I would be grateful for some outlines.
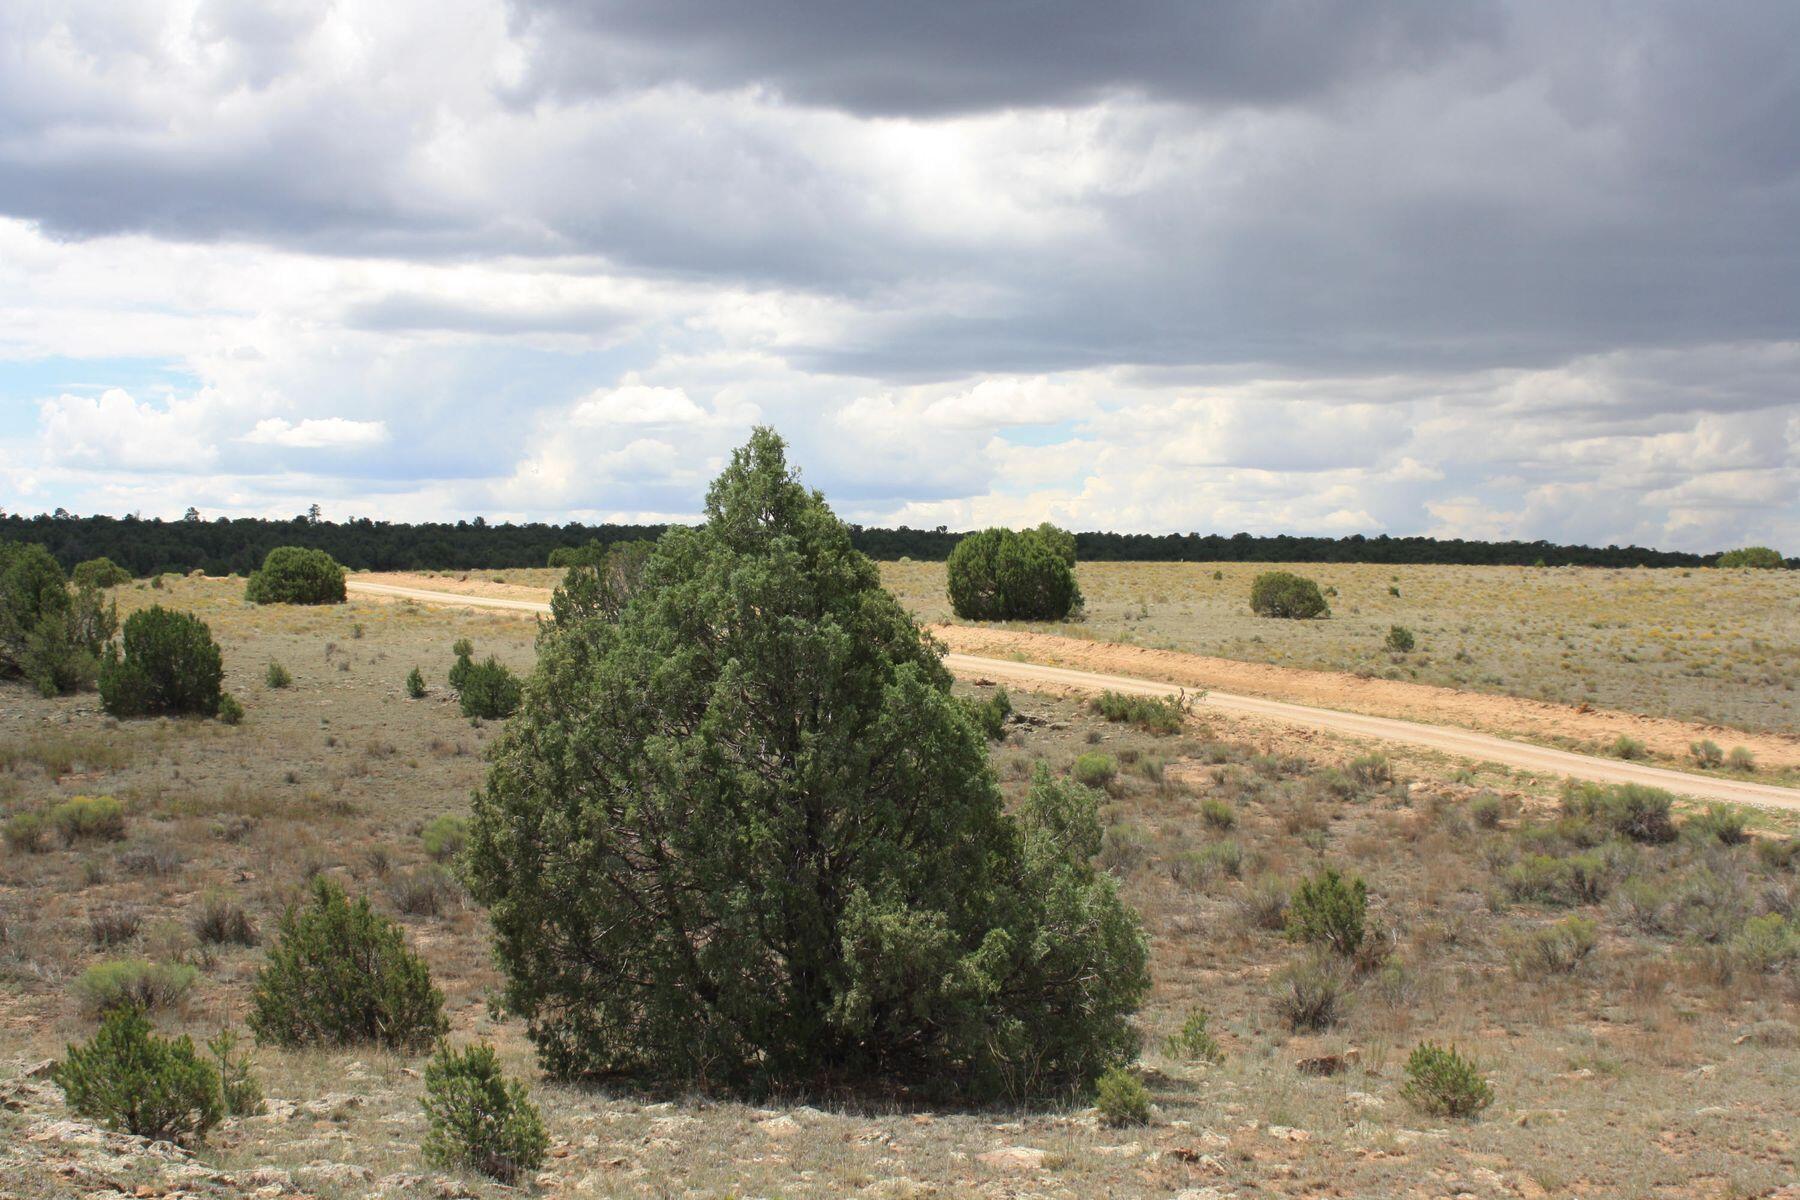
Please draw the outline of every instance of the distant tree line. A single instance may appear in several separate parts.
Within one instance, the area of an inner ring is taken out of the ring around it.
[[[192,511],[184,520],[72,515],[0,516],[0,539],[43,543],[67,570],[85,560],[106,556],[139,576],[164,572],[249,573],[278,545],[322,549],[347,568],[378,570],[515,568],[545,566],[555,551],[657,538],[666,525],[489,523],[481,518],[459,522],[399,523],[353,517],[340,523],[321,519],[315,511],[287,520],[248,518],[205,520]],[[1340,563],[1669,567],[1717,565],[1720,555],[1613,546],[1603,548],[1520,541],[1498,542],[1357,534],[1339,538],[1324,537],[1083,532],[1074,536],[1080,561],[1293,562]],[[854,547],[875,559],[945,560],[965,534],[936,529],[850,526]],[[1787,558],[1787,567],[1800,567],[1800,559]]]

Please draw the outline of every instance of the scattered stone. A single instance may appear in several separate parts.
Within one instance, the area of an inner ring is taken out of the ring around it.
[[[1347,1105],[1359,1111],[1368,1111],[1384,1108],[1387,1102],[1380,1097],[1372,1094],[1360,1091],[1352,1091],[1345,1094],[1344,1100]]]
[[[1033,1147],[1013,1146],[976,1155],[977,1160],[988,1165],[1010,1170],[1040,1170],[1047,1152]]]
[[[1424,1139],[1441,1139],[1448,1136],[1448,1131],[1443,1129],[1437,1129],[1425,1131],[1406,1129],[1396,1130],[1393,1136],[1394,1143],[1399,1146],[1408,1146],[1413,1145]]]
[[[300,1169],[324,1181],[336,1184],[343,1184],[365,1182],[372,1179],[374,1173],[368,1168],[361,1165],[323,1160],[313,1160]]]
[[[758,1123],[758,1127],[767,1135],[773,1137],[788,1137],[798,1132],[800,1127],[798,1122],[792,1117],[784,1114]]]
[[[330,1118],[341,1112],[363,1106],[366,1102],[363,1096],[350,1093],[332,1092],[313,1100],[298,1104],[299,1111],[316,1118]]]
[[[1308,1131],[1296,1128],[1278,1125],[1269,1125],[1265,1132],[1271,1137],[1297,1143],[1302,1143],[1311,1140],[1312,1134]]]

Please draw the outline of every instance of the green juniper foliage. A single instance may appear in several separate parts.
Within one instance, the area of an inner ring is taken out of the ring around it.
[[[1075,551],[1073,535],[1047,523],[1023,532],[995,527],[963,538],[951,553],[946,566],[949,597],[956,615],[967,620],[1060,620],[1083,603],[1074,573]]]
[[[1330,616],[1329,608],[1315,581],[1286,572],[1276,571],[1259,574],[1252,582],[1251,609],[1259,616],[1289,619],[1309,619]]]
[[[146,1017],[137,1008],[127,1007],[111,1011],[89,1043],[68,1046],[65,1058],[53,1067],[51,1078],[63,1091],[70,1110],[115,1129],[158,1141],[203,1136],[224,1114],[219,1072],[196,1053],[189,1036],[166,1040],[154,1034]]]
[[[537,1108],[530,1101],[522,1083],[505,1079],[491,1045],[477,1044],[459,1052],[444,1044],[425,1069],[423,1104],[430,1128],[422,1147],[427,1160],[442,1166],[471,1168],[507,1184],[513,1183],[523,1173],[541,1167],[549,1141]]]
[[[0,542],[0,674],[24,676],[46,697],[74,691],[95,682],[102,649],[118,629],[116,605],[101,596],[101,588],[88,579],[80,581],[72,595],[60,565],[42,545]]]
[[[221,696],[222,658],[207,624],[192,614],[163,608],[158,605],[132,614],[124,623],[122,654],[119,646],[109,646],[100,668],[99,684],[103,705],[109,714],[120,717],[191,714],[211,716],[218,712]]]
[[[1352,955],[1362,943],[1365,930],[1366,902],[1366,884],[1358,877],[1342,878],[1335,869],[1328,868],[1316,878],[1302,882],[1293,894],[1288,913],[1288,934],[1293,941],[1325,945],[1343,955]]]
[[[71,580],[78,587],[91,587],[102,590],[112,588],[131,581],[132,573],[104,556],[80,562],[71,573]]]
[[[372,1043],[399,1049],[423,1049],[446,1032],[442,993],[432,985],[426,963],[407,948],[401,928],[372,909],[366,897],[350,903],[338,883],[318,876],[307,904],[290,906],[279,921],[276,940],[254,981],[248,1023],[257,1040],[286,1047]]]
[[[969,715],[989,740],[1000,741],[1005,739],[1005,726],[1013,711],[1009,695],[1004,688],[1000,688],[988,699],[982,702],[971,698],[965,701]]]
[[[461,712],[464,717],[498,720],[507,718],[517,709],[521,696],[521,684],[517,677],[494,657],[490,656],[479,665],[459,658],[461,683],[457,689]]]
[[[269,551],[261,568],[251,574],[246,586],[245,598],[252,603],[312,605],[343,603],[346,597],[345,574],[343,568],[324,550],[283,545]]]
[[[1780,553],[1772,548],[1761,546],[1751,546],[1724,552],[1719,556],[1717,565],[1723,568],[1781,569],[1786,565]]]
[[[666,532],[617,616],[572,612],[543,626],[539,664],[475,800],[465,867],[474,896],[489,908],[509,1009],[524,1016],[546,1070],[561,1078],[623,1070],[658,1079],[755,1089],[829,1081],[898,1080],[974,1097],[1080,1089],[1137,1048],[1129,1019],[1148,987],[1146,942],[1136,919],[1090,862],[1102,841],[1094,794],[1041,772],[1015,816],[1004,810],[980,734],[954,696],[938,652],[889,593],[824,501],[789,474],[781,439],[760,429],[709,491],[704,526]]]
[[[1151,1114],[1151,1099],[1148,1090],[1137,1076],[1122,1066],[1114,1066],[1100,1076],[1096,1083],[1095,1102],[1104,1122],[1113,1126],[1142,1125],[1149,1121]]]
[[[452,690],[460,694],[468,675],[475,667],[472,660],[473,650],[472,642],[466,638],[460,638],[453,645],[454,662],[448,673],[447,680]]]
[[[655,544],[648,541],[631,541],[601,549],[596,542],[559,564],[552,555],[551,566],[567,565],[568,569],[561,587],[552,597],[552,614],[558,622],[566,624],[589,617],[615,619],[640,585]]]
[[[1491,1105],[1494,1098],[1493,1091],[1475,1063],[1451,1048],[1424,1042],[1412,1051],[1405,1066],[1407,1081],[1402,1089],[1402,1096],[1423,1112],[1435,1116],[1473,1117]]]
[[[423,675],[417,666],[414,666],[406,677],[405,683],[406,691],[409,697],[416,700],[424,697],[426,693],[426,687]]]

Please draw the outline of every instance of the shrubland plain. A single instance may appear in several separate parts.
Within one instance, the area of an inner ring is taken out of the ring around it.
[[[1762,731],[1800,732],[1800,572],[1777,570],[1488,567],[1436,565],[1082,562],[1075,568],[1086,608],[1071,621],[1020,624],[1022,628],[1287,667],[1353,673]],[[1253,579],[1270,570],[1288,570],[1315,580],[1326,591],[1329,619],[1277,622],[1253,615],[1248,604]],[[951,621],[942,562],[883,562],[883,582],[923,622]],[[1413,650],[1396,653],[1386,640],[1396,624],[1413,633]]]
[[[155,602],[194,612],[212,626],[243,721],[109,720],[91,692],[46,700],[17,683],[0,691],[0,811],[54,813],[78,796],[115,798],[118,815],[0,853],[0,1192],[16,1195],[500,1196],[513,1192],[477,1173],[441,1170],[421,1159],[424,1054],[360,1048],[251,1048],[267,1111],[228,1118],[192,1151],[142,1145],[68,1120],[59,1091],[35,1068],[93,1033],[92,999],[113,962],[149,964],[156,1027],[202,1039],[246,1025],[252,981],[284,908],[324,878],[394,919],[443,992],[452,1041],[488,1040],[542,1109],[549,1155],[518,1187],[542,1195],[745,1197],[1769,1196],[1800,1173],[1792,1099],[1800,1085],[1800,854],[1782,819],[1559,789],[1557,782],[1216,717],[1098,712],[1086,698],[1018,693],[990,757],[1009,805],[1020,802],[1038,766],[1099,789],[1104,834],[1098,856],[1149,935],[1152,990],[1138,1018],[1145,1110],[1092,1097],[960,1108],[898,1090],[814,1088],[747,1098],[622,1082],[554,1083],[541,1075],[519,1022],[503,1012],[486,917],[460,883],[453,846],[500,725],[463,717],[446,682],[459,639],[523,673],[533,661],[534,622],[524,617],[363,600],[316,608],[247,605],[242,581],[172,578],[117,590],[122,614]],[[1779,620],[1756,607],[1792,598],[1791,584],[1771,575],[1315,568],[1335,616],[1259,633],[1242,608],[1251,569],[1121,565],[1081,567],[1090,636],[1181,639],[1206,652],[1283,653],[1340,669],[1452,670],[1457,648],[1504,671],[1503,613],[1531,621],[1526,595],[1607,617],[1569,627],[1584,645],[1711,644],[1716,656],[1655,678],[1727,702],[1726,674],[1792,654]],[[1471,1118],[1434,1111],[1409,1084],[1406,1061],[1425,1042],[1473,1060],[1493,1099]],[[1328,869],[1366,894],[1355,930],[1291,919]],[[1408,622],[1429,662],[1397,664],[1359,642]],[[885,581],[931,618],[930,565],[888,564]],[[1541,613],[1515,654],[1548,671],[1562,642]],[[1791,692],[1766,680],[1738,703],[1776,723]],[[1593,667],[1592,684],[1628,696],[1633,664]],[[463,581],[497,591],[538,580],[503,570]],[[1766,641],[1706,639],[1739,619]],[[411,700],[405,678],[417,666],[426,692]],[[974,681],[957,692],[986,700],[995,690]]]

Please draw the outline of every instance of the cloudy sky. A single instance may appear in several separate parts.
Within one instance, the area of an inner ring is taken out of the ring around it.
[[[9,510],[291,515],[318,501],[328,516],[651,519],[691,516],[721,455],[759,421],[787,435],[808,477],[851,519],[930,526],[1055,520],[1081,528],[1532,537],[1708,550],[1752,540],[1800,549],[1800,5],[1282,0],[764,0],[132,0],[15,0],[0,6],[0,504]]]

